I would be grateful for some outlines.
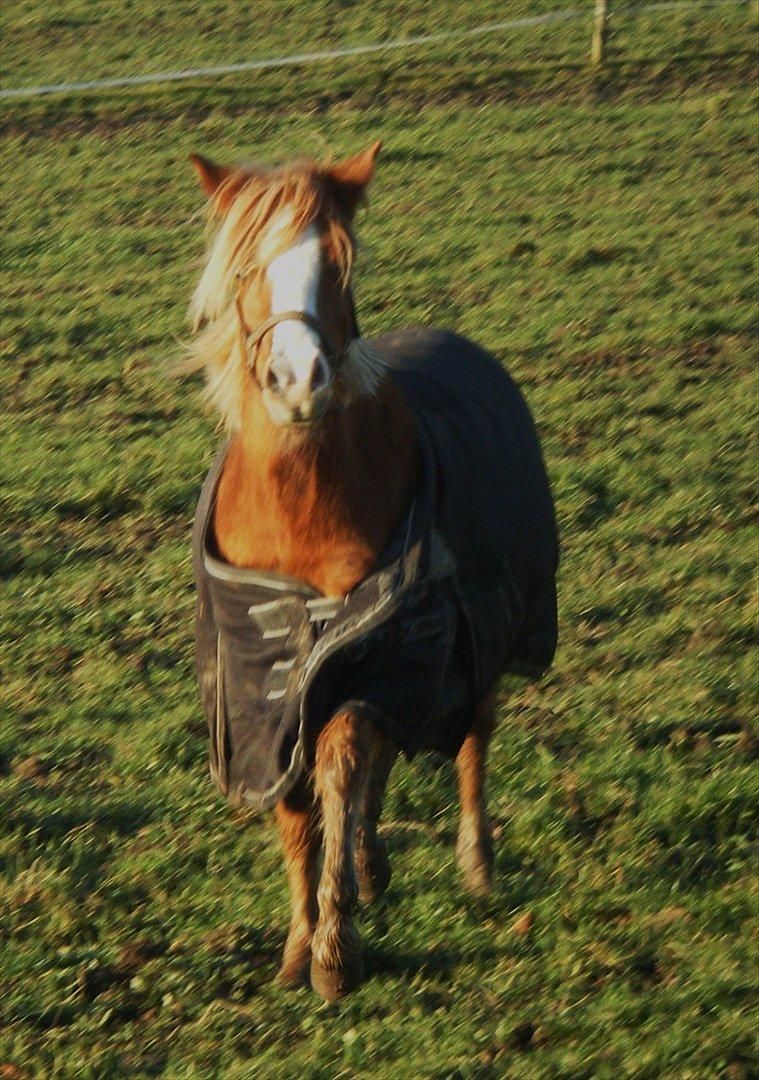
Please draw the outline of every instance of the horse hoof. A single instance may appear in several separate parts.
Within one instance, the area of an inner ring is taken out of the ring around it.
[[[313,957],[311,964],[310,977],[313,990],[327,1001],[336,1001],[344,997],[358,986],[363,978],[363,966],[360,955],[352,960],[343,964],[340,970],[331,970],[324,967]]]
[[[392,874],[392,869],[384,843],[380,838],[376,838],[371,855],[362,859],[357,855],[357,863],[356,872],[358,888],[358,900],[363,906],[374,902],[382,896],[388,887]]]
[[[457,851],[457,860],[462,873],[464,886],[466,890],[476,896],[485,897],[489,896],[493,890],[493,856],[491,844],[487,841],[479,844],[459,844]]]
[[[308,985],[309,977],[309,963],[307,958],[304,962],[284,964],[281,966],[275,978],[276,984],[284,988],[299,988]]]
[[[478,866],[465,872],[464,877],[464,885],[467,891],[476,896],[483,897],[487,897],[491,895],[493,890],[492,874],[490,868],[483,866]]]
[[[311,938],[299,935],[288,941],[285,947],[280,968],[274,982],[283,987],[299,987],[308,985],[309,969],[311,958]]]

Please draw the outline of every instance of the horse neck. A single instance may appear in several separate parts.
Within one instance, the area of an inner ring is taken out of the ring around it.
[[[267,570],[301,579],[326,595],[343,595],[371,571],[407,509],[419,482],[420,454],[415,426],[401,395],[387,379],[375,395],[359,399],[342,412],[331,415],[318,429],[302,436],[273,425],[257,395],[246,403],[241,431],[231,442],[219,487],[214,520],[217,545],[223,557],[234,566]]]

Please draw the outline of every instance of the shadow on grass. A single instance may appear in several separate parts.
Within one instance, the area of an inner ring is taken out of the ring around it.
[[[462,952],[433,946],[428,950],[403,951],[395,949],[391,951],[377,948],[365,942],[363,950],[365,974],[367,979],[379,976],[387,976],[410,981],[422,974],[429,978],[440,978],[449,979],[457,965],[461,964],[463,957]],[[496,961],[496,951],[492,949],[478,949],[478,957],[484,963]]]
[[[144,800],[120,799],[99,804],[90,798],[80,801],[68,799],[65,805],[53,804],[51,794],[50,801],[38,801],[35,806],[21,805],[13,810],[6,821],[8,828],[18,830],[22,836],[34,834],[36,843],[40,844],[50,840],[59,839],[76,828],[87,825],[98,825],[108,832],[112,831],[124,836],[131,835],[160,815],[161,807],[150,807]]]

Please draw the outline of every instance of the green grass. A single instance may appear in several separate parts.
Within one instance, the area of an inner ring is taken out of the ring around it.
[[[619,18],[603,77],[585,70],[589,26],[580,23],[363,60],[208,82],[6,104],[3,109],[3,602],[5,718],[1,729],[3,982],[0,1057],[9,1077],[334,1078],[453,1080],[616,1077],[747,1080],[755,1066],[757,964],[755,679],[757,234],[755,5]],[[496,352],[523,386],[541,432],[562,528],[561,643],[553,671],[540,685],[507,687],[492,756],[490,803],[498,837],[495,898],[477,905],[461,892],[452,858],[456,805],[450,769],[424,758],[396,769],[384,825],[396,873],[387,899],[360,916],[369,980],[339,1007],[271,985],[287,925],[286,888],[272,823],[229,810],[210,786],[192,667],[189,520],[217,437],[192,385],[167,377],[204,241],[188,151],[275,161],[305,153],[351,152],[378,135],[386,143],[369,211],[362,217],[358,301],[365,332],[416,322],[454,326]],[[561,3],[448,2],[123,4],[16,2],[3,14],[5,86],[224,61],[364,41],[559,7]],[[535,917],[528,935],[511,930],[525,912]]]

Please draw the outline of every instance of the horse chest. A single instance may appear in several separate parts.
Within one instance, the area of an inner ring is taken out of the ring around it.
[[[316,522],[299,523],[295,527],[285,517],[267,515],[250,509],[222,515],[217,509],[214,519],[214,529],[219,552],[227,563],[241,569],[257,569],[299,579],[326,596],[343,596],[368,575],[376,561],[384,540],[375,545],[360,535],[351,535],[350,528],[336,529],[334,525],[320,530]]]
[[[325,485],[313,475],[288,476],[287,482],[272,482],[270,470],[251,468],[232,457],[221,478],[213,518],[216,545],[224,560],[237,568],[263,570],[299,579],[326,596],[344,596],[371,572],[410,500],[410,494],[399,485],[379,499],[363,475],[350,473]]]

